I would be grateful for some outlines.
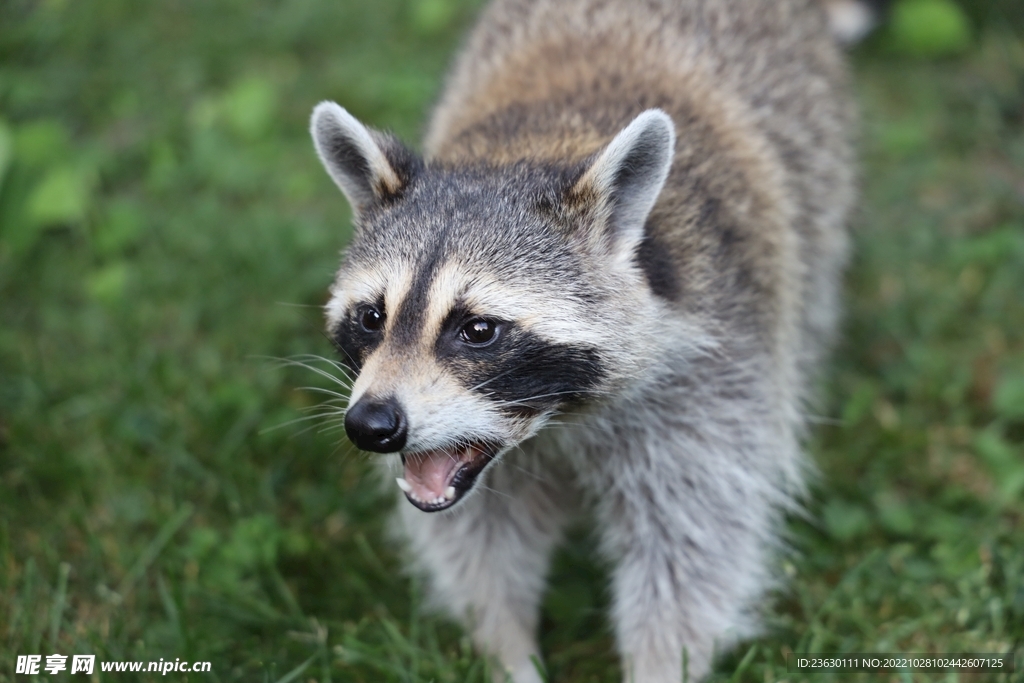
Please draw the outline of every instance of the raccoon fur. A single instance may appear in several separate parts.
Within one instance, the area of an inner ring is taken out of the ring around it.
[[[715,652],[757,632],[760,605],[773,585],[782,518],[798,501],[806,471],[800,448],[808,386],[836,325],[838,289],[847,248],[844,228],[854,195],[845,70],[820,0],[496,0],[485,9],[456,63],[430,121],[422,157],[328,101],[316,107],[310,128],[322,162],[353,208],[355,230],[326,305],[327,329],[355,377],[344,425],[357,447],[378,454],[403,500],[397,514],[416,566],[428,576],[434,601],[464,623],[478,647],[517,683],[538,682],[536,629],[549,558],[567,523],[582,512],[591,515],[611,569],[612,619],[626,682],[667,683],[706,676]]]

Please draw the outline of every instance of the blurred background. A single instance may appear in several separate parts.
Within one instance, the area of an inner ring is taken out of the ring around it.
[[[276,359],[332,354],[319,310],[349,231],[347,206],[316,160],[306,130],[312,105],[333,98],[366,122],[416,143],[447,64],[479,6],[477,0],[93,0],[1,0],[0,5],[0,682],[13,681],[16,654],[95,654],[100,659],[212,661],[206,681],[488,681],[487,671],[457,628],[421,609],[419,584],[401,572],[400,551],[388,541],[383,517],[391,499],[374,490],[362,456],[350,450],[336,421],[318,417],[329,380]],[[842,341],[822,382],[823,399],[809,448],[820,471],[805,519],[790,522],[793,554],[781,560],[790,585],[772,598],[767,635],[720,659],[716,678],[770,682],[785,677],[786,652],[1008,652],[1024,653],[1024,6],[1017,0],[897,0],[885,25],[851,54],[862,125],[863,203],[856,222]],[[541,630],[545,655],[554,681],[619,681],[606,620],[606,574],[583,527],[557,557]],[[134,680],[132,674],[97,674],[89,680]]]

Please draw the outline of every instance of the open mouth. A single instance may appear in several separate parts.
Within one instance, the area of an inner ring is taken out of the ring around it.
[[[404,476],[396,480],[410,502],[419,509],[430,513],[450,508],[472,488],[480,474],[494,457],[495,451],[491,446],[481,443],[473,443],[457,448],[410,453],[403,453],[401,457],[404,467]]]

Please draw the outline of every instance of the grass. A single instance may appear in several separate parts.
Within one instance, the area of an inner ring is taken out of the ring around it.
[[[383,519],[388,506],[337,429],[301,422],[323,399],[303,386],[330,387],[318,375],[268,359],[330,353],[318,310],[349,228],[344,202],[320,168],[306,134],[307,115],[317,100],[335,98],[365,120],[415,140],[448,61],[477,4],[468,0],[177,2],[7,0],[0,5],[0,682],[13,681],[16,654],[96,654],[99,660],[211,660],[213,671],[192,681],[488,681],[490,675],[457,627],[422,610],[418,583],[401,572],[400,550],[387,541]],[[781,561],[790,586],[772,598],[768,634],[718,661],[716,681],[871,680],[871,675],[788,676],[784,658],[789,651],[1016,652],[1018,669],[1024,655],[1024,38],[1013,5],[969,4],[971,46],[947,58],[906,57],[884,33],[857,50],[854,61],[862,117],[863,201],[854,236],[856,255],[849,273],[843,341],[823,382],[822,420],[808,446],[821,472],[805,520],[791,521],[794,554]],[[591,553],[588,530],[580,528],[557,558],[542,623],[542,643],[553,682],[617,681],[619,674],[606,621],[605,571]],[[1024,680],[1015,675],[898,675],[893,681]],[[130,674],[97,674],[93,680],[150,680]]]

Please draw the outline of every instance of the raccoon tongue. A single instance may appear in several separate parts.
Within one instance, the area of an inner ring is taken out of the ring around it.
[[[429,503],[440,500],[444,500],[446,491],[449,487],[458,469],[471,457],[467,454],[472,449],[465,449],[458,452],[432,451],[407,455],[404,459],[405,478],[411,489],[407,493],[422,502]]]

